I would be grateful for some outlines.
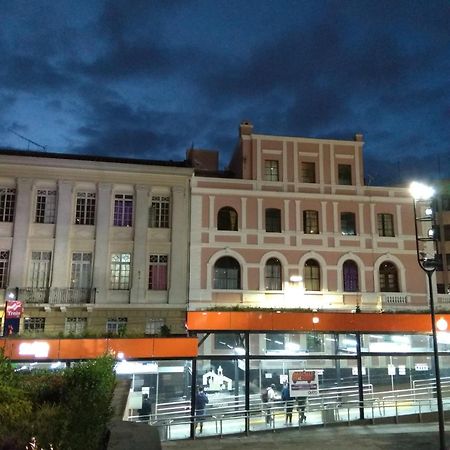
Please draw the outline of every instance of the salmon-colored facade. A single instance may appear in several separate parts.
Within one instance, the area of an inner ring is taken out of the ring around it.
[[[189,310],[217,307],[247,307],[290,308],[347,311],[357,308],[363,311],[417,311],[429,308],[426,277],[417,264],[413,207],[408,188],[365,186],[364,181],[362,135],[357,134],[353,141],[270,136],[253,133],[253,126],[246,121],[240,125],[239,142],[229,168],[236,177],[231,179],[196,175],[192,182]],[[450,295],[434,293],[437,305],[445,305]]]

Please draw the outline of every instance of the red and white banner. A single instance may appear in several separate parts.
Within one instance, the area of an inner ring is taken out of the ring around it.
[[[16,319],[21,317],[23,310],[22,302],[17,300],[10,300],[6,301],[6,319]]]

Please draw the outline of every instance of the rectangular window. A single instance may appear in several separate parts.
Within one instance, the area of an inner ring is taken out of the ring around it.
[[[149,260],[149,271],[148,290],[167,290],[167,273],[168,259],[168,255],[161,255],[151,254]]]
[[[269,181],[279,181],[279,164],[277,160],[265,160],[264,163],[264,180]]]
[[[26,317],[24,320],[24,330],[25,332],[34,333],[43,333],[45,329],[45,318],[43,317]]]
[[[277,333],[267,333],[265,337],[266,350],[269,351],[280,351],[285,350],[285,334]]]
[[[318,234],[319,232],[319,228],[318,211],[312,210],[305,210],[303,213],[304,229],[304,233],[307,234]]]
[[[351,165],[345,164],[338,164],[338,184],[341,185],[352,185],[352,180]]]
[[[91,285],[91,277],[92,269],[91,265],[92,261],[92,253],[78,252],[74,252],[72,255],[71,280],[71,288],[89,288]]]
[[[301,165],[301,182],[306,183],[316,183],[315,163],[313,162],[302,162]]]
[[[446,241],[450,241],[450,224],[446,224],[443,226],[444,232],[444,240]]]
[[[275,232],[280,233],[281,231],[281,212],[279,209],[273,208],[269,208],[265,210],[265,228],[266,232]]]
[[[153,196],[151,205],[150,209],[149,220],[149,228],[169,228],[170,196]]]
[[[49,285],[51,262],[51,252],[45,251],[32,251],[31,265],[29,275],[29,283],[30,287],[39,288],[47,288]]]
[[[86,331],[87,325],[87,318],[83,317],[71,317],[65,319],[65,331],[64,329],[65,334],[77,335],[81,335]]]
[[[15,205],[16,195],[16,190],[9,188],[0,188],[0,222],[12,222],[14,218]]]
[[[106,333],[109,335],[122,335],[125,333],[127,324],[127,318],[125,317],[119,317],[117,318],[110,318],[107,320],[106,327]]]
[[[77,192],[76,202],[75,219],[75,224],[80,225],[94,225],[95,221],[96,201],[96,194],[88,192]]]
[[[111,289],[116,290],[128,290],[130,287],[131,258],[131,253],[116,253],[111,255]]]
[[[9,256],[10,252],[6,250],[0,250],[0,289],[4,289],[6,288],[8,283],[9,261]]]
[[[133,212],[133,195],[125,194],[115,194],[114,208],[114,212],[113,225],[121,227],[128,227],[132,226]]]
[[[394,236],[394,232],[393,215],[389,214],[382,213],[377,215],[378,228],[378,232],[379,236],[386,237],[392,237]]]
[[[355,214],[351,212],[342,212],[341,215],[341,234],[344,235],[356,235],[356,223]]]
[[[56,213],[56,190],[39,189],[37,192],[36,202],[35,221],[36,223],[40,223],[51,224],[55,223]]]
[[[149,319],[146,324],[145,329],[145,334],[148,335],[157,335],[161,334],[161,329],[164,325],[165,324],[163,319]]]

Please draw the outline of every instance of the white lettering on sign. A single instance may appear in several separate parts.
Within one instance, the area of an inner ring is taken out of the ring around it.
[[[416,363],[415,366],[415,370],[418,371],[428,371],[428,364],[424,363]]]
[[[33,342],[31,343],[21,343],[19,346],[19,355],[26,356],[33,356],[37,358],[44,358],[48,357],[50,347],[47,342]]]

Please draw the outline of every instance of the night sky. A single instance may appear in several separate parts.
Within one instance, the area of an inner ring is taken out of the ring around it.
[[[342,0],[336,1],[308,0],[204,0],[126,1],[0,0],[0,146],[40,150],[18,135],[46,147],[46,151],[140,158],[183,160],[189,146],[220,150],[222,168],[226,165],[237,140],[239,123],[246,119],[254,123],[254,133],[309,137],[351,139],[358,132],[364,133],[366,182],[373,185],[397,184],[412,178],[450,178],[450,0]]]

